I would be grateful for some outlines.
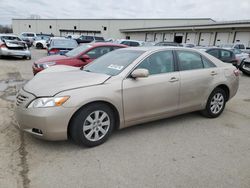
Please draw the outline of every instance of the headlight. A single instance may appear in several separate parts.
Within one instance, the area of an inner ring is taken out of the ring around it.
[[[38,98],[34,100],[29,104],[28,108],[39,108],[52,107],[56,107],[60,106],[66,102],[69,98],[69,96],[66,96],[62,97],[52,97],[42,98]]]
[[[47,62],[43,64],[39,64],[37,65],[39,69],[40,68],[45,69],[56,64],[56,62]]]

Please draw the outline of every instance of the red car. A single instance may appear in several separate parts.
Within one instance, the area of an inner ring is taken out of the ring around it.
[[[39,72],[51,66],[56,65],[66,65],[78,67],[81,67],[91,62],[97,58],[111,51],[118,49],[128,47],[125,45],[120,44],[104,43],[95,43],[91,44],[85,44],[78,47],[70,51],[63,55],[60,55],[48,56],[40,59],[35,62],[34,63],[32,67],[34,75]]]

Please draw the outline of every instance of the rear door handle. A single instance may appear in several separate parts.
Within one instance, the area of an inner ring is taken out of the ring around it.
[[[209,74],[211,74],[213,76],[217,75],[217,72],[213,71]]]
[[[175,77],[173,77],[168,81],[171,82],[175,82],[179,81],[179,79]]]

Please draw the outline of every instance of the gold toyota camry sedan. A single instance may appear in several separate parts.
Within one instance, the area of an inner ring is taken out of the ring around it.
[[[200,111],[206,116],[210,118],[217,118],[223,111],[227,102],[236,94],[239,83],[239,72],[234,66],[222,62],[206,53],[192,49],[169,47],[139,47],[137,48],[129,48],[117,50],[107,54],[89,64],[83,68],[79,68],[61,65],[51,67],[39,73],[32,79],[19,91],[16,101],[16,118],[20,129],[40,138],[48,140],[64,140],[69,138],[80,145],[84,145],[89,147],[98,145],[106,141],[114,129],[118,129],[142,123],[156,120],[194,111]]]

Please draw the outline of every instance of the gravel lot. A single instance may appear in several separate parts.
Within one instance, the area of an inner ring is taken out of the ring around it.
[[[31,67],[33,60],[47,55],[45,50],[32,49],[32,60],[27,60],[10,58],[6,59],[0,59],[0,154],[0,187],[6,188],[23,187],[41,188],[46,187],[51,188],[82,187],[124,188],[168,187],[189,188],[250,188],[250,77],[242,75],[240,81],[240,87],[236,97],[229,101],[223,114],[218,119],[208,119],[201,116],[197,113],[192,113],[151,123],[136,126],[115,132],[105,144],[94,148],[80,148],[69,141],[61,142],[51,142],[39,140],[25,133],[21,132],[14,127],[15,121],[13,114],[14,102],[13,102],[16,91],[22,84],[33,77]]]

